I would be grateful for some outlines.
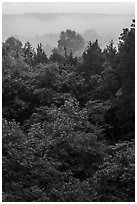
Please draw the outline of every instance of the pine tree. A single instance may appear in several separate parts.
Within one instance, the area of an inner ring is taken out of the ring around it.
[[[84,73],[86,78],[89,79],[90,79],[91,74],[92,75],[101,73],[102,69],[103,57],[101,50],[98,44],[98,43],[97,39],[94,43],[89,42],[87,50],[83,53],[83,70],[82,70]]]
[[[48,59],[46,54],[43,49],[41,42],[40,45],[39,43],[36,50],[37,50],[35,55],[34,56],[34,60],[36,65],[40,63],[48,63]]]

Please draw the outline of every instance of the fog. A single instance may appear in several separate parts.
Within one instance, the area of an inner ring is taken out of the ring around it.
[[[132,22],[132,18],[134,18],[134,15],[124,15],[94,14],[58,13],[50,13],[46,14],[38,13],[29,13],[27,14],[19,14],[3,15],[2,22],[2,39],[4,40],[11,36],[19,36],[17,38],[28,39],[34,43],[36,38],[39,36],[39,41],[41,36],[48,34],[55,34],[59,37],[59,33],[63,30],[70,29],[74,30],[79,33],[83,36],[87,30],[91,30],[95,31],[100,40],[100,45],[105,46],[112,38],[117,44],[118,38],[124,27],[130,27]],[[52,47],[56,45],[57,39],[53,40],[53,35],[51,41],[49,36],[48,41],[45,37],[45,45],[48,44]]]
[[[2,22],[3,30],[2,28],[3,34],[3,38],[7,38],[11,35],[22,35],[25,37],[33,38],[37,35],[42,35],[48,33],[59,33],[59,32],[68,28],[73,29],[78,32],[82,33],[86,31],[88,29],[93,29],[97,31],[100,36],[104,37],[104,35],[107,36],[111,35],[113,36],[121,33],[123,27],[129,27],[132,21],[133,15],[106,15],[100,14],[96,15],[88,14],[47,14],[44,15],[40,14],[25,14],[23,15],[3,15],[3,24]],[[40,19],[40,15],[42,16]]]

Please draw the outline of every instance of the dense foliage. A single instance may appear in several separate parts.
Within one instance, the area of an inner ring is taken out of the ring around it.
[[[118,50],[114,46],[113,40],[103,51],[99,46],[98,41],[90,42],[80,57],[80,54],[84,47],[84,42],[81,36],[74,31],[68,30],[65,32],[61,32],[58,47],[53,49],[52,55],[48,58],[40,43],[35,50],[28,41],[24,46],[18,39],[12,37],[8,38],[2,45],[3,81],[3,90],[2,94],[3,100],[3,173],[3,201],[8,202],[100,202],[130,202],[135,200],[135,196],[134,137],[134,106],[135,98],[134,88],[135,56],[135,20],[129,30],[125,28],[120,36]]]

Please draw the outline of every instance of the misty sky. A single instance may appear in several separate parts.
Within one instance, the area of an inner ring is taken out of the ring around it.
[[[28,2],[3,2],[2,5],[2,13],[5,14],[17,14],[38,12],[43,13],[53,13],[57,12],[66,13],[94,13],[113,14],[124,14],[128,15],[129,14],[133,14],[134,16],[135,10],[135,5],[134,3],[126,2],[120,3],[122,2],[103,2],[99,3],[89,2],[64,2],[32,2],[34,3]]]

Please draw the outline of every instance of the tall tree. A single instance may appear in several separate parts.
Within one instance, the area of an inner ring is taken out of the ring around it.
[[[59,53],[63,55],[64,57],[66,53],[67,54],[73,53],[75,55],[79,54],[84,48],[85,42],[84,44],[84,39],[82,38],[80,34],[79,34],[74,31],[67,29],[69,30],[63,31],[61,32],[59,41],[58,42],[58,47]]]
[[[108,64],[111,65],[112,68],[116,68],[116,58],[117,50],[115,46],[114,47],[114,42],[112,39],[109,44],[110,45],[106,45],[108,46],[103,50],[103,52],[106,58],[106,62],[110,63]]]
[[[135,134],[135,22],[133,19],[133,23],[130,29],[123,29],[123,33],[120,36],[119,49],[118,53],[119,61],[117,72],[119,74],[121,81],[121,86],[116,95],[116,100],[113,106],[109,111],[109,115],[108,120],[111,121],[116,139],[129,139],[134,138]]]
[[[40,45],[39,43],[36,50],[37,50],[35,55],[34,56],[34,60],[35,64],[44,63],[48,63],[48,59],[46,54],[43,49],[41,42]]]
[[[30,43],[31,42],[27,42],[27,44],[26,42],[23,48],[23,52],[25,60],[24,61],[29,65],[33,65],[34,60],[34,56],[35,52]]]
[[[92,75],[101,73],[102,69],[103,57],[101,50],[98,44],[98,43],[97,39],[94,43],[89,42],[87,49],[83,54],[83,69],[82,71],[84,72],[87,79],[90,79],[91,74]]]
[[[5,59],[10,56],[11,57],[15,59],[17,59],[23,55],[22,49],[22,45],[21,41],[20,41],[17,39],[13,37],[8,38],[3,44],[2,49],[2,55],[3,59]]]
[[[135,74],[135,22],[133,19],[133,25],[132,23],[131,28],[130,30],[126,28],[127,29],[123,29],[123,34],[122,32],[120,36],[119,49],[119,54],[120,62],[118,67],[120,76],[121,76],[123,83],[123,85],[129,81],[129,79],[131,83],[134,84]]]

